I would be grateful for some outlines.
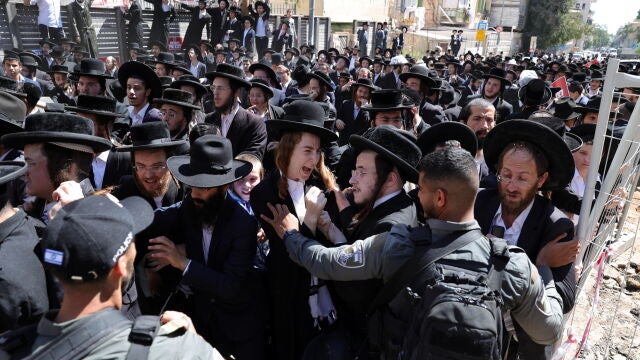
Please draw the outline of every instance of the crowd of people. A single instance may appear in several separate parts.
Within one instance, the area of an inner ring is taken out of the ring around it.
[[[128,31],[131,59],[119,63],[116,58],[97,59],[82,40],[53,36],[49,25],[39,55],[19,49],[5,49],[0,80],[0,316],[0,357],[135,358],[338,359],[424,358],[436,353],[454,358],[548,359],[562,333],[562,319],[575,303],[579,239],[573,239],[590,165],[604,175],[616,145],[611,139],[600,164],[590,163],[607,63],[546,54],[501,55],[427,51],[421,60],[403,54],[398,30],[391,49],[386,49],[385,23],[377,26],[375,57],[366,52],[366,22],[356,36],[357,46],[316,51],[312,43],[295,47],[293,27],[286,19],[273,33],[269,27],[269,4],[258,1],[250,8],[251,16],[239,19],[240,9],[223,0],[215,8],[201,1],[193,12],[182,51],[167,52],[167,25],[176,13],[164,0],[154,3],[153,39],[145,49],[135,26]],[[433,271],[439,282],[490,287],[499,304],[500,320],[497,347],[468,336],[456,337],[451,330],[422,332],[417,304]],[[609,114],[608,132],[621,135],[640,95],[639,88],[618,89]],[[124,16],[134,23],[136,16],[135,0]],[[564,77],[569,93],[551,86]],[[619,70],[638,77],[640,69],[621,66]],[[416,267],[425,256],[435,268]],[[609,203],[614,217],[618,203]],[[493,280],[499,263],[499,282]]]

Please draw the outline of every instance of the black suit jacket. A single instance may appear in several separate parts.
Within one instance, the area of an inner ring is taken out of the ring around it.
[[[430,125],[434,125],[443,122],[447,120],[446,116],[443,109],[440,105],[436,105],[432,104],[425,98],[420,106],[419,113],[422,118],[424,122]]]
[[[211,8],[207,10],[211,16],[211,40],[213,45],[220,43],[221,45],[224,35],[224,31],[226,27],[228,14],[228,10],[226,9],[222,11],[218,8]]]
[[[262,226],[270,243],[270,251],[267,257],[267,273],[271,304],[273,345],[275,354],[274,359],[292,360],[301,358],[307,344],[317,333],[314,328],[309,306],[310,274],[303,268],[294,263],[289,256],[282,240],[277,235],[275,231],[268,223],[261,221]],[[254,188],[251,193],[251,206],[255,215],[259,220],[261,214],[272,217],[271,213],[266,204],[285,204],[291,213],[296,215],[295,208],[289,194],[282,200],[278,194],[278,182],[280,178],[280,172],[276,169],[268,174],[263,181]],[[322,236],[314,236],[303,224],[300,231],[307,236],[323,241]],[[327,203],[326,209],[337,217],[335,201]],[[306,182],[305,191],[312,185],[320,186],[311,179]]]
[[[573,239],[574,231],[574,223],[569,219],[546,198],[536,195],[530,212],[523,225],[517,245],[525,250],[532,263],[534,263],[541,248],[556,237],[564,233],[569,234],[561,241],[569,241]],[[475,216],[484,234],[489,234],[491,224],[500,204],[498,189],[485,189],[478,194],[475,204]],[[575,271],[572,263],[558,268],[551,268],[557,289],[563,300],[564,312],[566,313],[572,309],[574,305],[576,292]]]
[[[103,178],[102,184],[102,188],[117,185],[119,184],[122,177],[127,175],[131,175],[132,171],[131,157],[129,152],[117,152],[112,150],[109,153]],[[90,180],[93,187],[96,188],[93,171],[93,167],[90,172]]]
[[[236,19],[236,20],[232,25],[232,22],[230,18],[225,24],[225,34],[227,30],[233,30],[233,32],[229,34],[229,38],[235,38],[241,40],[241,38],[243,34],[244,26],[243,28],[243,23],[240,19]]]
[[[187,257],[192,260],[180,283],[188,286],[193,293],[187,300],[185,311],[191,316],[198,333],[202,335],[215,346],[220,336],[239,342],[254,336],[263,326],[263,312],[259,311],[259,303],[256,299],[257,288],[253,274],[253,260],[256,252],[258,224],[255,218],[249,214],[229,196],[224,200],[214,227],[206,263],[202,245],[202,226],[195,214],[189,194],[185,200],[174,205],[156,210],[154,220],[146,234],[150,236],[165,235],[177,244],[185,244]]]
[[[246,36],[244,33],[244,28],[243,28],[239,35],[240,45],[241,47],[244,42],[244,46],[245,52],[249,58],[253,57],[255,54],[255,32],[252,28],[247,31]],[[262,54],[258,54],[259,57]]]
[[[226,137],[230,140],[232,144],[234,157],[241,153],[248,153],[254,155],[262,160],[264,154],[267,142],[267,134],[266,127],[263,120],[257,116],[240,107],[232,121]],[[221,128],[221,118],[220,113],[214,112],[207,115],[205,119],[205,123],[211,123]]]
[[[345,100],[342,104],[337,114],[337,118],[341,120],[345,123],[345,127],[340,132],[338,143],[341,146],[348,144],[350,135],[355,134],[360,135],[370,127],[369,112],[360,109],[356,118],[354,119],[354,100]]]

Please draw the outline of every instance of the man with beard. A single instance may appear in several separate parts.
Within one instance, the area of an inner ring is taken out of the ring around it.
[[[497,122],[504,121],[513,111],[513,106],[503,99],[502,94],[505,89],[510,83],[505,77],[507,72],[499,68],[492,68],[488,74],[482,75],[485,79],[481,89],[481,94],[468,96],[465,102],[460,105],[465,104],[476,98],[482,98],[492,103],[494,106],[498,115],[496,119]]]
[[[55,102],[62,104],[75,105],[75,102],[72,98],[74,92],[68,78],[69,73],[67,65],[59,65],[53,64],[47,73],[51,76],[54,87],[48,91],[45,91],[45,95],[51,98]]]
[[[496,111],[492,103],[483,99],[474,99],[462,108],[460,115],[460,121],[469,127],[476,135],[478,145],[476,153],[474,155],[477,165],[482,188],[487,186],[484,182],[491,174],[484,158],[483,147],[484,141],[488,133],[495,127]]]
[[[159,104],[163,120],[168,126],[172,140],[188,140],[189,125],[193,117],[194,112],[201,108],[194,104],[194,97],[191,92],[172,88],[168,88],[163,91],[163,97],[153,100],[157,107]]]
[[[549,266],[553,275],[555,286],[562,299],[564,313],[570,312],[574,304],[576,288],[576,276],[573,265],[578,249],[578,240],[573,240],[574,224],[544,196],[537,195],[537,191],[558,190],[563,189],[572,179],[575,167],[571,151],[563,139],[547,126],[528,120],[510,120],[498,125],[488,133],[484,145],[484,153],[487,165],[497,171],[498,189],[485,189],[479,193],[475,203],[475,216],[484,234],[493,235],[505,239],[509,244],[521,247],[535,264]],[[517,343],[511,344],[509,348],[517,349],[521,359],[548,359],[551,355],[551,348],[535,343],[522,330],[522,324],[515,320],[514,325],[515,329],[507,328],[516,333]]]
[[[184,306],[193,318],[196,329],[204,338],[226,355],[234,355],[236,359],[262,359],[266,358],[262,303],[258,300],[259,290],[251,275],[257,243],[258,222],[227,194],[230,184],[250,173],[252,169],[251,163],[233,159],[231,142],[225,138],[213,135],[204,135],[193,142],[189,156],[175,156],[168,159],[167,164],[172,174],[181,182],[191,187],[191,191],[184,200],[169,207],[157,209],[148,235],[157,237],[149,239],[148,256],[156,271],[167,265],[177,271],[179,282],[177,290],[187,294]],[[185,250],[178,250],[177,244],[183,244]]]
[[[166,161],[182,146],[186,144],[186,140],[172,140],[167,125],[162,122],[153,122],[131,126],[131,144],[117,148],[117,152],[131,152],[134,173],[121,178],[118,187],[113,190],[112,194],[118,198],[123,199],[130,196],[139,196],[145,199],[155,209],[165,206],[171,206],[183,198],[183,190],[179,183],[173,178],[167,168]]]
[[[93,188],[97,190],[109,187],[118,184],[121,177],[126,175],[131,174],[131,161],[129,155],[125,153],[118,153],[114,151],[117,140],[112,137],[113,126],[116,119],[124,116],[115,112],[116,106],[116,100],[112,98],[101,96],[79,95],[77,99],[77,106],[67,106],[65,110],[75,112],[84,117],[92,120],[93,124],[93,131],[94,135],[110,141],[113,145],[113,147],[98,154],[94,157],[90,174],[90,178]]]
[[[370,126],[369,121],[369,112],[360,110],[362,106],[368,104],[371,98],[371,92],[379,89],[368,79],[358,79],[358,82],[352,84],[351,89],[352,98],[342,103],[337,114],[336,129],[340,132],[338,144],[342,146],[347,144],[352,134],[361,135]]]
[[[244,79],[244,72],[241,68],[227,64],[220,64],[215,72],[206,73],[206,77],[211,81],[211,90],[213,94],[214,112],[206,116],[205,122],[213,124],[220,128],[223,136],[232,141],[233,155],[236,156],[241,153],[249,153],[262,160],[265,151],[267,140],[267,134],[264,120],[241,107],[238,101],[243,89],[250,91],[251,83]]]
[[[64,295],[60,309],[46,313],[34,329],[21,329],[23,338],[18,346],[4,347],[0,351],[0,357],[7,358],[8,353],[21,358],[27,355],[32,358],[53,357],[123,359],[134,353],[143,354],[145,358],[154,359],[169,357],[178,357],[221,359],[220,355],[196,334],[188,318],[182,314],[170,312],[157,319],[146,319],[144,337],[152,333],[153,344],[139,340],[142,321],[134,324],[122,314],[124,288],[133,278],[133,265],[136,254],[134,236],[147,227],[154,217],[150,207],[140,198],[130,198],[118,203],[106,196],[95,195],[72,202],[60,209],[46,230],[41,242],[44,263],[62,286]],[[159,326],[171,322],[167,328]],[[6,337],[2,343],[8,344]],[[13,334],[6,334],[10,339]]]

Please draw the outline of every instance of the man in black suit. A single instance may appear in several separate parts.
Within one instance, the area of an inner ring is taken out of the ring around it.
[[[245,50],[246,57],[252,60],[256,57],[256,40],[255,31],[252,26],[253,26],[253,18],[247,16],[243,18],[243,31],[240,35],[239,39],[241,40],[241,48]]]
[[[482,86],[481,93],[480,95],[472,95],[467,97],[465,102],[459,104],[462,106],[476,98],[482,98],[493,103],[498,115],[497,120],[498,123],[505,120],[513,111],[513,106],[502,98],[502,94],[508,84],[510,84],[509,80],[505,78],[506,74],[504,70],[497,68],[492,68],[488,74],[483,75],[485,80]]]
[[[379,79],[379,86],[383,89],[401,89],[402,82],[399,77],[402,69],[402,65],[408,63],[408,61],[402,55],[392,58],[389,64],[392,68],[392,70],[384,75],[380,81]]]
[[[370,127],[369,118],[369,113],[365,111],[361,111],[361,106],[369,103],[372,91],[377,90],[377,87],[373,86],[370,79],[358,79],[358,82],[352,84],[351,89],[352,98],[343,102],[338,110],[336,124],[336,128],[339,132],[339,139],[338,144],[342,146],[347,144],[351,135],[354,134],[361,135],[364,131]]]
[[[168,126],[163,122],[152,122],[131,126],[131,136],[132,144],[119,147],[115,151],[123,153],[130,153],[133,164],[134,174],[121,177],[118,187],[111,193],[119,199],[123,199],[130,196],[139,196],[145,199],[153,209],[166,206],[170,206],[182,200],[183,189],[167,169],[166,162],[169,157],[179,152],[187,144],[184,139],[175,140],[171,138]]]
[[[237,7],[231,6],[228,11],[229,17],[228,21],[226,22],[224,31],[225,33],[225,38],[228,40],[234,39],[238,39],[242,37],[244,27],[242,21],[239,17],[241,14],[241,10]]]
[[[93,120],[94,135],[101,137],[112,142],[114,146],[110,149],[97,154],[92,161],[92,167],[90,179],[93,188],[97,190],[118,184],[121,177],[131,174],[131,161],[128,153],[120,153],[115,151],[115,146],[117,140],[112,137],[112,133],[115,119],[123,116],[115,112],[116,106],[116,99],[101,96],[79,95],[77,99],[77,106],[68,106],[67,110],[75,112],[82,116]]]
[[[179,272],[181,291],[189,293],[184,311],[190,315],[198,332],[225,355],[232,355],[237,359],[266,359],[263,313],[260,308],[262,303],[252,272],[257,243],[258,224],[256,219],[244,210],[237,202],[226,194],[230,184],[250,173],[252,168],[251,163],[233,159],[231,142],[227,139],[213,135],[205,135],[193,142],[190,156],[175,156],[168,159],[167,164],[172,174],[180,181],[191,187],[191,193],[181,202],[169,207],[156,210],[154,220],[148,231],[150,236],[157,236],[149,240],[149,258],[163,265],[168,264]],[[183,244],[185,252],[177,251],[176,244]]]
[[[162,91],[160,80],[154,71],[148,66],[140,62],[134,61],[129,61],[122,65],[118,73],[118,80],[122,88],[126,90],[126,94],[129,104],[127,110],[128,118],[121,122],[116,121],[114,132],[117,137],[123,140],[123,142],[129,142],[125,138],[130,126],[153,121],[162,121],[162,116],[159,110],[155,108],[151,105],[152,99],[161,97]]]
[[[484,233],[503,238],[509,243],[523,248],[531,260],[538,265],[548,265],[551,269],[557,290],[562,298],[565,314],[571,310],[575,302],[576,284],[576,276],[573,265],[578,251],[578,240],[573,240],[574,230],[573,222],[569,219],[546,198],[536,194],[540,190],[554,190],[564,188],[572,179],[575,167],[568,145],[547,126],[528,120],[513,120],[497,125],[487,136],[484,147],[485,158],[488,165],[495,168],[498,175],[498,188],[480,191],[475,203],[475,216]],[[517,348],[521,358],[532,359],[549,359],[549,349],[532,341],[522,330],[518,323],[514,323],[518,341]]]
[[[249,153],[262,160],[267,142],[267,134],[264,122],[261,118],[241,107],[238,101],[243,88],[248,91],[251,87],[251,83],[244,79],[244,72],[241,68],[227,64],[218,64],[217,71],[208,73],[205,75],[211,82],[211,89],[213,93],[213,102],[216,110],[205,118],[205,122],[213,124],[220,128],[223,136],[229,139],[233,146],[233,155],[235,156],[241,153]]]
[[[219,8],[211,8],[207,9],[211,16],[211,42],[214,47],[218,44],[223,44],[224,33],[227,25],[227,19],[229,12],[227,9],[228,5],[228,0],[219,0]]]
[[[410,71],[399,75],[399,79],[404,83],[406,87],[418,93],[420,98],[419,113],[425,123],[432,125],[446,121],[446,116],[442,107],[438,105],[440,88],[438,82],[443,80],[432,78],[429,74],[429,70],[424,66],[420,65],[416,65],[410,68]]]

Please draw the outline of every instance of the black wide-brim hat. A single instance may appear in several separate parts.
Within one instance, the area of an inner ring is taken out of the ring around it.
[[[198,110],[201,108],[198,106],[193,104],[194,99],[192,93],[184,90],[176,89],[167,87],[167,88],[163,90],[163,94],[162,97],[154,99],[153,103],[161,105],[166,104],[174,105],[194,110]]]
[[[62,143],[84,145],[93,149],[94,153],[100,153],[112,148],[112,143],[106,139],[92,135],[93,131],[93,123],[90,119],[77,115],[65,113],[46,112],[33,114],[26,117],[24,125],[24,131],[5,135],[1,138],[2,144],[8,147],[16,149],[22,149],[26,144],[47,143]]]
[[[416,78],[422,81],[426,82],[427,87],[432,88],[437,87],[437,83],[433,78],[429,76],[429,70],[426,66],[420,65],[415,65],[410,68],[409,72],[401,73],[399,76],[400,80],[404,83],[410,78]]]
[[[267,100],[273,97],[274,95],[273,91],[269,85],[267,84],[265,80],[261,79],[253,79],[251,80],[250,80],[252,89],[253,88],[258,88],[262,90],[265,94],[268,99]]]
[[[359,151],[366,150],[372,150],[394,164],[407,181],[414,183],[418,183],[419,173],[416,167],[422,156],[422,152],[416,144],[416,139],[412,134],[406,131],[397,129],[389,125],[382,125],[367,130],[363,135],[351,135],[349,141],[352,146]]]
[[[230,64],[222,63],[217,65],[216,71],[206,73],[205,76],[208,80],[212,82],[217,77],[223,77],[235,82],[248,90],[251,86],[251,83],[244,78],[244,72],[242,68]]]
[[[529,120],[508,120],[499,124],[488,133],[485,139],[483,148],[485,160],[490,169],[495,172],[498,164],[500,155],[505,148],[511,143],[518,141],[525,141],[536,145],[545,155],[549,164],[548,172],[549,176],[547,180],[540,189],[543,190],[552,190],[563,189],[572,180],[575,170],[575,165],[572,154],[563,139],[555,132],[550,128],[542,124]]]
[[[181,182],[192,187],[207,188],[223,186],[234,182],[242,178],[251,172],[253,167],[251,163],[247,161],[233,159],[231,143],[229,140],[223,137],[214,135],[206,135],[199,138],[190,146],[190,156],[176,156],[170,157],[167,161],[167,166],[173,176]]]
[[[116,104],[114,99],[102,96],[78,95],[76,106],[65,106],[65,111],[69,111],[78,113],[82,113],[115,118],[123,118],[127,117],[127,114],[117,113],[115,112]]]
[[[494,67],[490,69],[489,73],[483,75],[483,78],[488,80],[490,78],[494,78],[500,81],[504,84],[511,84],[511,80],[510,82],[506,77],[506,71],[503,70],[496,67]]]
[[[572,153],[578,150],[582,147],[582,140],[576,135],[569,133],[565,125],[564,120],[556,117],[551,117],[543,116],[541,117],[530,117],[528,120],[536,122],[544,125],[548,127],[555,132],[562,138],[566,145]]]
[[[423,155],[426,155],[434,151],[438,145],[451,140],[455,140],[459,142],[462,149],[466,150],[475,157],[478,147],[477,138],[473,130],[463,123],[457,122],[443,122],[432,126],[423,132],[417,140],[417,145],[421,150]]]
[[[172,140],[168,126],[164,121],[155,121],[134,125],[130,128],[130,132],[132,144],[128,145],[124,145],[116,148],[116,152],[128,152],[166,148],[174,148],[186,144],[186,140]]]
[[[361,78],[354,82],[351,86],[351,92],[356,91],[357,88],[362,86],[363,87],[367,88],[371,91],[379,90],[380,88],[374,85],[370,79],[362,78]]]
[[[77,78],[81,76],[87,76],[99,78],[110,79],[114,79],[114,76],[106,75],[105,72],[106,68],[103,62],[98,59],[86,58],[81,60],[80,64],[77,64],[74,70],[71,74]]]
[[[569,132],[581,138],[583,142],[591,141],[595,138],[596,124],[581,124],[574,127]]]
[[[383,111],[381,112],[389,111],[409,109],[412,107],[403,104],[402,99],[402,93],[400,90],[392,89],[382,89],[384,90],[371,91],[371,102],[362,106],[360,110],[369,111]]]
[[[537,79],[533,79],[518,90],[518,99],[523,103],[530,106],[537,106],[545,104],[554,96],[550,88],[546,86],[546,84],[543,80]]]
[[[332,91],[333,87],[333,86],[332,82],[329,76],[322,72],[318,70],[308,73],[307,75],[309,79],[314,78],[316,79],[327,88],[327,91]]]
[[[26,173],[27,169],[27,163],[20,161],[0,161],[0,185],[3,185],[13,180],[18,178]]]
[[[320,104],[313,101],[303,100],[295,100],[284,106],[285,114],[282,119],[267,120],[265,124],[269,133],[275,140],[279,140],[283,133],[290,132],[306,132],[318,136],[322,143],[326,143],[336,141],[338,137],[336,133],[324,127],[325,110]]]
[[[162,92],[162,84],[155,71],[148,66],[138,61],[128,61],[121,66],[118,70],[118,80],[123,88],[127,89],[127,80],[131,77],[141,77],[145,82],[147,87],[151,89],[151,93],[150,98],[156,98],[161,96]]]
[[[278,79],[277,75],[274,70],[270,66],[263,63],[253,63],[255,64],[251,64],[248,70],[252,75],[257,70],[262,70],[266,72],[267,74],[271,79],[274,84],[276,84],[276,88],[281,89],[282,89]]]

